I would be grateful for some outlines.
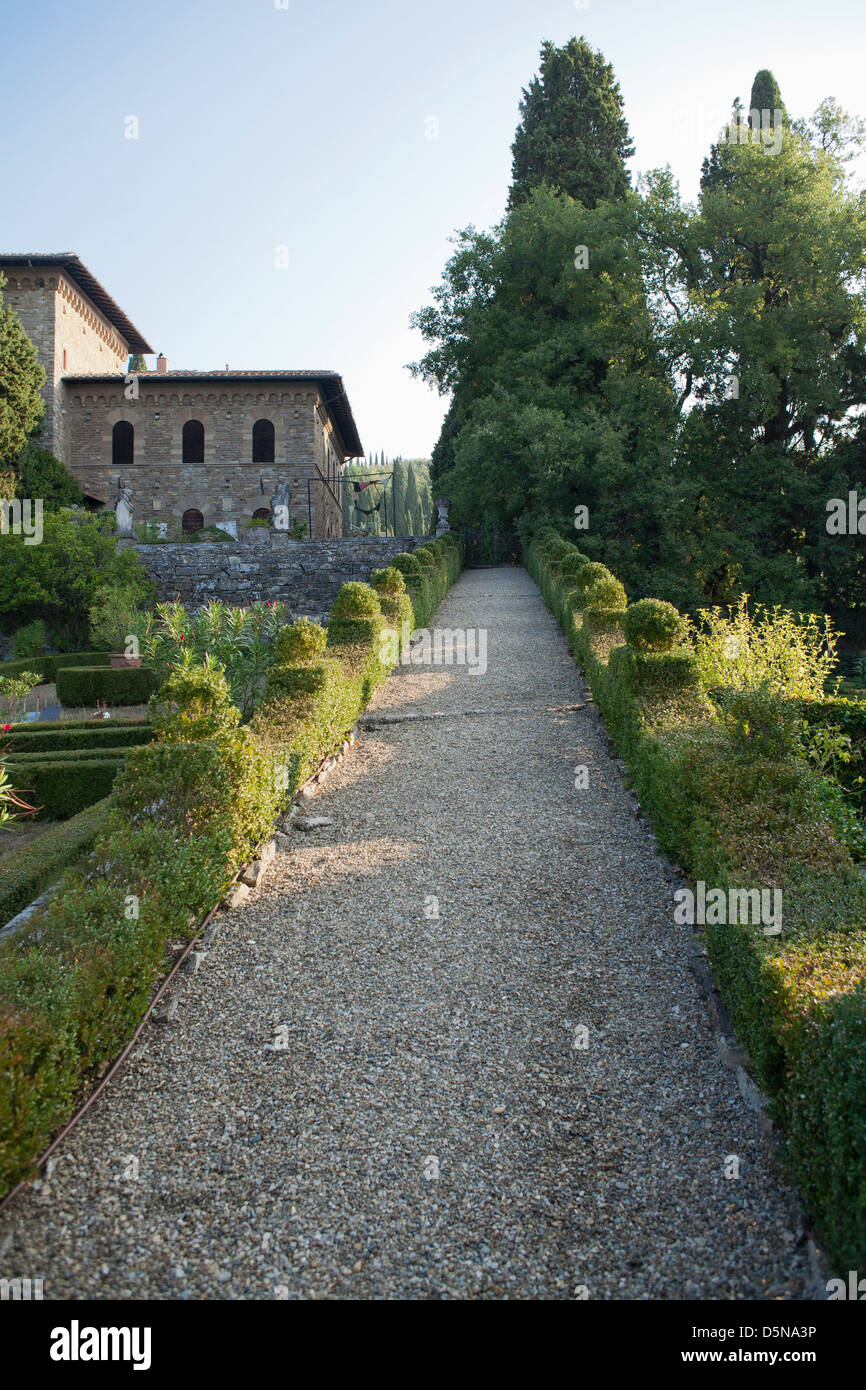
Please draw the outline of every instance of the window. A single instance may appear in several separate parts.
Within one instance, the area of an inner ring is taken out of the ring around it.
[[[67,369],[67,349],[64,347],[62,350],[62,370],[65,372]]]
[[[134,460],[134,427],[130,422],[120,421],[113,426],[112,435],[112,467],[124,467],[132,465]]]
[[[252,463],[273,463],[275,459],[275,434],[273,422],[265,419],[260,419],[253,425],[252,440]]]
[[[182,432],[182,463],[204,463],[204,426],[200,421],[190,420],[184,424]]]
[[[204,526],[204,520],[203,515],[199,510],[191,509],[184,512],[182,519],[182,531],[187,534],[192,534],[202,530]]]

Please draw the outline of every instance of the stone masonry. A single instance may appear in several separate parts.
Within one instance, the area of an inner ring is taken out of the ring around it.
[[[5,298],[35,345],[46,374],[44,393],[46,409],[39,443],[53,451],[76,477],[92,510],[112,509],[120,480],[131,492],[134,523],[167,523],[169,531],[232,524],[238,533],[258,514],[270,515],[270,500],[278,488],[288,498],[290,520],[305,523],[312,538],[340,537],[342,529],[341,476],[345,462],[364,453],[341,377],[334,371],[175,371],[160,354],[154,371],[128,373],[129,354],[152,354],[153,349],[74,253],[0,255],[0,271],[6,278]],[[184,440],[184,426],[193,422],[203,440],[203,450]],[[263,428],[271,437],[254,443],[254,430]]]
[[[157,584],[160,600],[178,600],[194,610],[213,599],[240,605],[271,600],[286,602],[293,616],[304,615],[320,617],[329,612],[335,596],[344,583],[354,580],[368,582],[372,571],[387,566],[396,553],[413,550],[419,541],[407,537],[346,538],[318,541],[294,541],[279,533],[262,531],[258,543],[186,543],[131,546],[151,577]]]

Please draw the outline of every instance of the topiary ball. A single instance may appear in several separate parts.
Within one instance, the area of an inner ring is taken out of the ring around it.
[[[685,621],[676,608],[667,601],[650,598],[644,598],[629,606],[623,618],[623,631],[629,645],[640,651],[664,653],[670,651],[681,642],[685,632]]]
[[[395,555],[391,562],[391,566],[395,568],[403,574],[416,577],[420,576],[422,571],[422,567],[415,555],[406,552],[402,552]]]
[[[405,591],[405,580],[400,570],[393,566],[376,571],[371,576],[370,584],[379,594],[394,598]]]
[[[349,619],[368,619],[381,616],[381,607],[375,590],[368,585],[357,581],[350,581],[341,588],[334,601],[331,617],[339,621]]]
[[[604,565],[597,562],[589,562],[579,568],[574,578],[584,608],[595,607],[622,609],[626,607],[627,598],[624,586]]]
[[[420,565],[426,568],[435,567],[436,563],[436,557],[434,553],[425,547],[419,547],[415,554]]]
[[[295,665],[311,661],[325,650],[328,635],[323,627],[307,618],[300,618],[293,624],[285,626],[277,632],[274,642],[276,660],[278,665]]]

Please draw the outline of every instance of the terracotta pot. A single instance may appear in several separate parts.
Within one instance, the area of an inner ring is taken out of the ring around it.
[[[142,661],[141,657],[133,657],[122,654],[110,654],[110,666],[114,669],[123,669],[136,668],[140,667]]]

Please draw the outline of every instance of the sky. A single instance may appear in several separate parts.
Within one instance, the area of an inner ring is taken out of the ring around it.
[[[448,403],[405,369],[425,348],[408,321],[441,276],[455,229],[493,226],[504,214],[521,92],[537,70],[540,44],[583,34],[615,67],[634,143],[633,174],[669,163],[687,198],[695,197],[703,155],[738,95],[747,104],[754,71],[769,66],[792,116],[809,114],[829,94],[854,114],[866,116],[862,74],[866,20],[865,0],[555,0],[150,0],[146,6],[119,6],[115,0],[46,0],[34,7],[3,0],[0,52],[0,251],[75,251],[172,369],[330,369],[342,374],[366,451],[408,458],[429,456]]]

